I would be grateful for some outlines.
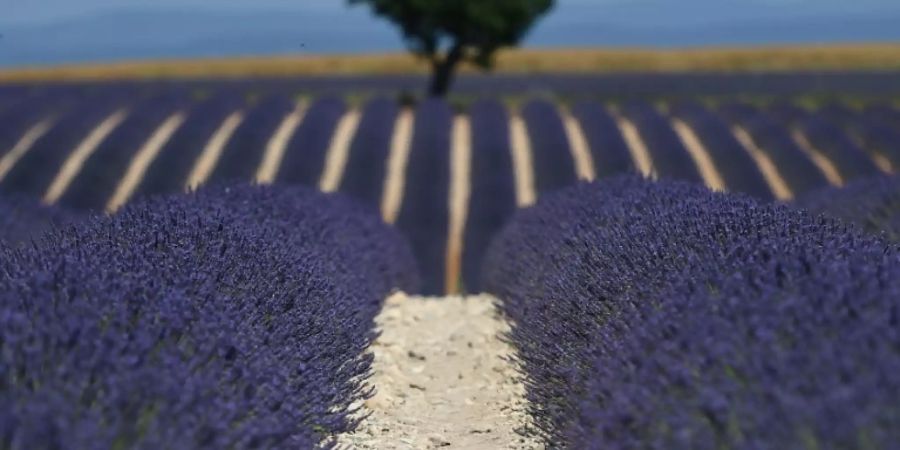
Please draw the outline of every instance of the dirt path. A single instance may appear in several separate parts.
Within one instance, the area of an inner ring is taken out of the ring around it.
[[[637,169],[639,173],[649,178],[656,178],[655,171],[648,147],[640,135],[640,133],[635,124],[615,111],[611,111],[615,119],[624,139]]]
[[[793,198],[793,194],[784,178],[775,164],[762,148],[757,146],[753,139],[747,130],[740,126],[735,126],[731,129],[733,134],[738,141],[756,162],[777,200],[782,201],[788,201]]]
[[[509,120],[511,153],[516,191],[517,206],[522,207],[526,207],[535,203],[537,198],[534,177],[534,170],[532,156],[532,151],[526,125],[524,119],[520,116],[516,114],[511,116]]]
[[[192,190],[196,189],[203,184],[213,171],[227,144],[233,134],[244,120],[244,111],[235,111],[230,114],[222,123],[209,139],[194,165],[185,185],[186,190]]]
[[[714,191],[722,192],[726,190],[726,184],[715,164],[709,152],[700,138],[689,124],[674,117],[671,121],[672,127],[692,159],[707,187]]]
[[[270,184],[274,182],[277,176],[289,143],[291,139],[304,120],[308,109],[306,102],[302,101],[295,105],[294,109],[284,116],[278,127],[267,142],[261,163],[257,170],[255,178],[258,183],[263,184]]]
[[[171,115],[163,122],[157,128],[142,145],[134,155],[125,173],[119,182],[113,194],[107,202],[106,209],[107,213],[114,213],[129,200],[142,180],[148,168],[166,144],[186,120],[186,112],[180,111]]]
[[[84,164],[103,142],[127,117],[129,112],[125,109],[114,112],[101,122],[74,148],[65,161],[43,197],[43,202],[47,204],[53,204],[58,201],[81,170]]]
[[[534,449],[542,447],[520,434],[528,425],[523,396],[524,389],[512,364],[505,359],[511,354],[512,348],[498,338],[509,327],[496,315],[493,305],[494,299],[488,296],[467,297],[425,298],[395,295],[387,301],[377,321],[381,334],[373,346],[374,374],[370,381],[378,391],[362,410],[372,413],[356,433],[339,436],[340,448],[379,449]]]

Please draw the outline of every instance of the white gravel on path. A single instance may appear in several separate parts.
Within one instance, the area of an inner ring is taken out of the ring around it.
[[[432,298],[410,297],[399,294],[388,299],[376,321],[381,334],[371,348],[374,355],[373,375],[369,382],[378,392],[364,404],[361,412],[370,414],[355,433],[338,435],[339,448],[378,449],[543,449],[534,439],[521,435],[530,424],[525,410],[524,389],[512,362],[508,360],[513,348],[499,338],[509,327],[495,311],[493,298],[488,296]]]

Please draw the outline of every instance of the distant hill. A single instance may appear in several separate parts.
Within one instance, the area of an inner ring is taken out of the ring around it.
[[[196,7],[181,9],[136,9],[90,14],[85,16],[22,24],[0,18],[0,66],[44,65],[65,63],[141,59],[269,55],[287,53],[326,53],[390,51],[402,48],[402,42],[390,25],[371,19],[363,9],[348,13],[344,7],[313,8],[311,12],[297,9],[250,11],[229,10],[215,11]],[[573,47],[620,46],[684,47],[688,46],[831,43],[842,42],[900,42],[900,6],[877,9],[851,8],[838,9],[833,6],[818,8],[762,9],[747,2],[695,0],[689,8],[673,8],[673,1],[663,7],[659,0],[603,4],[599,2],[573,2],[540,24],[528,40],[527,45]]]

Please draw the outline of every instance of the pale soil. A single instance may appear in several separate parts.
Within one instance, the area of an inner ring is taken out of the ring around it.
[[[560,114],[564,125],[565,131],[575,166],[577,175],[580,180],[593,181],[596,177],[595,168],[593,158],[590,152],[590,147],[579,122],[571,113],[568,108],[560,107]]]
[[[244,120],[244,113],[241,111],[235,111],[227,117],[210,138],[194,165],[185,186],[186,190],[193,190],[201,186],[212,173],[228,142],[232,135]]]
[[[5,177],[22,156],[24,156],[40,138],[48,132],[54,123],[54,119],[45,119],[28,129],[11,149],[0,157],[0,182]]]
[[[778,201],[790,201],[793,197],[793,193],[775,164],[769,157],[764,150],[757,146],[748,132],[742,126],[733,126],[732,133],[742,146],[746,149],[757,164],[769,186]]]
[[[623,117],[616,111],[611,111],[615,119],[624,139],[637,169],[644,177],[655,178],[655,173],[652,163],[652,159],[646,144],[641,137],[637,127],[629,120]]]
[[[534,440],[523,435],[529,424],[525,411],[524,388],[512,363],[507,359],[513,352],[512,347],[499,338],[509,327],[495,312],[493,298],[488,296],[467,297],[425,298],[396,295],[389,298],[376,321],[381,334],[372,347],[374,373],[368,382],[378,390],[375,396],[366,402],[360,411],[371,414],[355,433],[338,436],[339,448],[380,449],[542,449]]]
[[[67,160],[63,164],[44,196],[42,201],[47,204],[54,204],[61,197],[80,171],[86,161],[103,142],[126,118],[129,112],[125,110],[119,110],[110,115],[91,131],[69,155]]]
[[[806,135],[798,130],[793,130],[791,134],[794,141],[803,152],[806,153],[813,162],[820,170],[831,185],[840,187],[845,183],[835,164],[822,152],[818,149],[807,139]]]
[[[405,184],[405,175],[411,147],[414,124],[414,112],[409,109],[404,109],[398,114],[394,127],[387,164],[387,170],[381,206],[382,217],[386,223],[394,223],[399,213],[403,198],[403,191]]]
[[[450,181],[448,202],[449,208],[449,221],[445,265],[445,293],[450,295],[459,293],[462,276],[462,258],[465,228],[471,191],[471,129],[469,118],[464,115],[457,115],[453,122],[450,159]]]
[[[530,206],[536,202],[537,196],[534,179],[534,170],[532,158],[532,151],[527,131],[527,127],[521,116],[515,114],[510,117],[510,142],[515,184],[517,206],[522,207]]]
[[[693,130],[690,125],[679,119],[671,119],[673,129],[690,155],[696,166],[707,187],[714,191],[726,191],[726,185],[710,155],[703,143]]]
[[[327,154],[324,169],[320,179],[319,188],[324,192],[333,192],[339,189],[343,174],[349,157],[350,149],[361,119],[361,112],[356,109],[352,109],[345,113],[337,125],[331,140]]]
[[[267,143],[261,164],[258,168],[255,179],[259,184],[271,184],[275,179],[290,140],[293,136],[296,130],[303,121],[307,111],[307,106],[305,102],[299,102],[293,110],[285,116]]]
[[[173,114],[161,124],[135,154],[123,177],[120,181],[112,196],[108,201],[106,207],[106,212],[113,213],[125,204],[131,197],[143,178],[146,171],[163,147],[186,119],[186,113],[178,112]]]

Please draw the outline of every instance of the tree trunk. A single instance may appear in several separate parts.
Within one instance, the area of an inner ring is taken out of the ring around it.
[[[435,60],[432,64],[432,76],[429,93],[431,97],[445,97],[453,81],[455,69],[463,57],[463,46],[459,44],[455,44],[448,52],[446,56],[441,60]]]
[[[452,79],[452,72],[453,68],[448,65],[445,60],[441,62],[433,65],[433,71],[429,91],[429,95],[432,97],[444,97],[448,92]]]

